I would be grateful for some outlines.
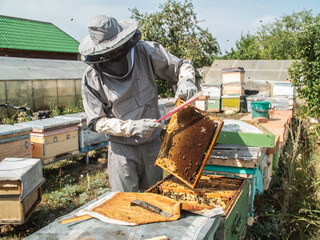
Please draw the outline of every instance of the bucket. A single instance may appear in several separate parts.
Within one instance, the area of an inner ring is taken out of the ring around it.
[[[253,101],[252,103],[251,101],[252,111],[252,119],[257,118],[268,118],[269,116],[269,110],[271,107],[271,103],[267,101]]]

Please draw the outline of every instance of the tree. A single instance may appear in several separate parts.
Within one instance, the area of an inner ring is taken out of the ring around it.
[[[148,13],[143,14],[139,12],[137,8],[129,9],[132,13],[131,18],[137,21],[140,30],[142,34],[142,40],[156,41],[164,46],[171,53],[181,58],[191,58],[195,69],[205,66],[211,65],[216,54],[220,53],[220,48],[215,38],[209,33],[207,29],[205,30],[200,27],[191,0],[179,1],[173,0],[169,0],[164,4],[159,6],[160,12]],[[170,83],[158,79],[157,82],[160,95],[164,96],[172,94],[172,88]]]
[[[236,50],[232,48],[231,52],[227,52],[226,54],[223,58],[229,59],[248,60],[252,60],[259,59],[260,57],[260,47],[257,40],[257,36],[248,33],[244,35],[242,33],[240,40],[236,41]]]
[[[297,90],[299,97],[305,99],[307,104],[307,109],[310,115],[315,117],[320,118],[320,50],[320,14],[318,16],[313,24],[310,24],[297,34],[295,41],[296,56],[300,60],[293,63],[289,70],[290,75],[293,80],[293,84],[297,86]]]
[[[262,25],[255,35],[248,34],[240,38],[236,43],[236,49],[231,48],[231,52],[227,52],[225,58],[232,59],[238,58],[239,59],[253,59],[274,60],[286,60],[297,59],[297,57],[294,42],[297,34],[315,21],[316,18],[312,16],[312,11],[303,10],[303,11],[291,14],[292,15],[285,15],[281,18],[276,20],[272,23]]]

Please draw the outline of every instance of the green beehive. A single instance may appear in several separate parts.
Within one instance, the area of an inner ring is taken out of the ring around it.
[[[220,109],[221,98],[219,97],[215,98],[209,98],[208,101],[207,112],[220,112],[221,108]]]

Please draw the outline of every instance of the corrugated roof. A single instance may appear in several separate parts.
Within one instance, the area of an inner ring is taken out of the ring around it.
[[[0,48],[15,49],[24,50],[61,52],[74,53],[78,53],[79,42],[70,36],[54,25],[50,23],[18,18],[11,17],[5,16],[0,15]]]

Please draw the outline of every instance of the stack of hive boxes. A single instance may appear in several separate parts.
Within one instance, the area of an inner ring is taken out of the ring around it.
[[[265,180],[265,171],[270,168],[272,168],[272,161],[267,157],[266,153],[267,147],[274,147],[275,135],[265,129],[257,123],[237,120],[224,120],[224,126],[211,153],[204,170],[205,173],[231,177],[247,179],[249,183],[248,218],[248,224],[251,224],[254,216],[254,202],[255,196],[261,194],[267,187],[266,185],[270,183],[270,178]]]
[[[221,110],[224,111],[230,110],[235,112],[239,112],[240,110],[244,108],[245,98],[244,75],[245,72],[243,68],[239,67],[234,67],[236,68],[223,68],[222,71],[222,97]]]

